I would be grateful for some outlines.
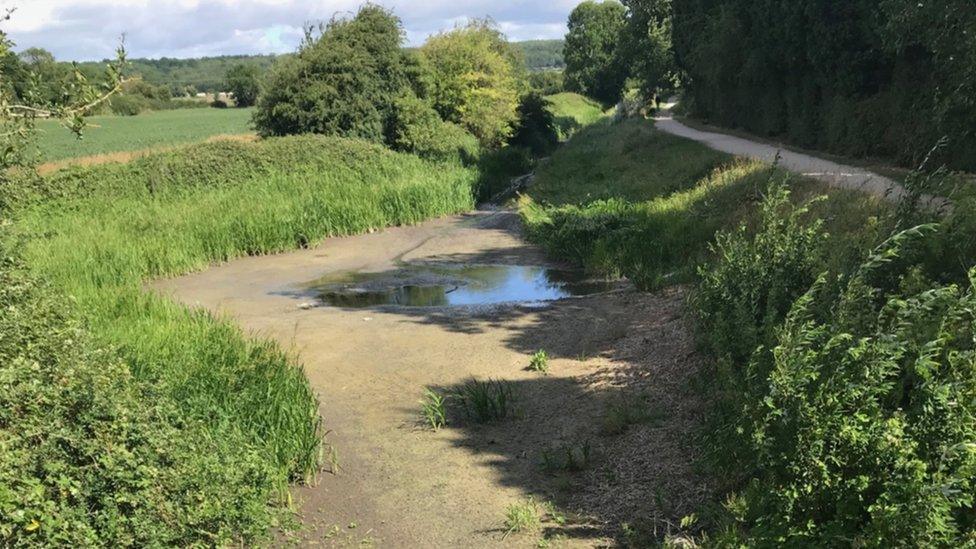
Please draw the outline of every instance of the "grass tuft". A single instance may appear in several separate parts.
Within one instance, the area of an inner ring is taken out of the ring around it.
[[[454,392],[454,396],[466,418],[476,423],[489,423],[513,418],[515,414],[515,394],[512,385],[506,381],[490,379],[483,381],[473,379],[464,384]]]
[[[515,533],[520,533],[536,529],[541,525],[541,519],[538,505],[531,496],[526,501],[509,505],[506,509],[504,524],[506,531],[506,536]]]
[[[425,423],[430,426],[432,430],[436,431],[445,426],[447,422],[446,413],[446,397],[429,388],[425,390],[423,399],[420,401],[421,405],[421,413]]]
[[[549,358],[545,350],[540,350],[533,354],[530,360],[529,370],[545,374],[548,374],[549,370]]]

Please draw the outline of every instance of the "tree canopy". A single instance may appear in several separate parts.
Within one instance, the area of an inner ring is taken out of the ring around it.
[[[238,64],[233,67],[227,72],[226,81],[226,87],[233,95],[237,107],[249,107],[254,105],[259,94],[259,72],[257,66],[242,64]]]
[[[319,133],[383,141],[395,101],[400,95],[410,92],[412,87],[407,68],[407,53],[401,48],[404,35],[400,20],[385,8],[369,4],[361,8],[355,16],[348,19],[336,18],[320,29],[321,33],[317,38],[312,29],[308,30],[305,40],[295,56],[281,58],[274,66],[264,94],[259,97],[254,120],[258,130],[263,136],[305,133]]]
[[[476,20],[465,26],[431,37],[419,51],[431,74],[431,97],[433,106],[445,120],[459,124],[478,138],[482,144],[491,147],[501,145],[512,135],[513,125],[518,118],[519,97],[525,83],[525,69],[521,54],[489,20]]]
[[[689,104],[696,115],[724,125],[787,139],[801,145],[847,154],[890,157],[916,165],[944,135],[949,143],[940,151],[939,160],[963,169],[976,170],[976,34],[976,11],[969,0],[935,0],[927,3],[907,0],[816,0],[800,3],[742,0],[673,0],[675,55],[686,77]]]
[[[622,60],[618,50],[623,30],[626,24],[626,7],[614,0],[599,2],[587,0],[576,7],[570,14],[568,24],[569,31],[566,37],[564,52],[566,66],[565,81],[567,89],[587,95],[608,105],[615,103],[621,98],[628,71],[627,63]]]

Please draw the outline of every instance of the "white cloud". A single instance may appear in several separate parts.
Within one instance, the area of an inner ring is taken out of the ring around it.
[[[20,48],[37,46],[49,49],[60,59],[84,60],[111,57],[119,36],[125,33],[127,46],[132,57],[189,57],[228,54],[281,53],[294,50],[301,38],[303,23],[327,20],[334,15],[353,12],[363,2],[356,0],[0,0],[0,7],[17,7],[14,18],[3,26]],[[552,0],[545,2],[502,0],[382,0],[382,4],[392,9],[403,19],[409,41],[416,46],[431,34],[469,18],[491,16],[512,39],[556,38],[564,34],[566,17],[579,0]]]

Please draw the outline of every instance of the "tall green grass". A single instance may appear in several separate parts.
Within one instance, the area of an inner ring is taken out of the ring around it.
[[[240,256],[272,253],[310,245],[324,237],[355,233],[386,226],[415,223],[431,217],[470,209],[477,175],[473,169],[431,163],[360,141],[315,137],[293,137],[254,143],[219,143],[200,145],[138,159],[130,164],[73,169],[29,184],[7,202],[17,230],[27,239],[22,255],[31,272],[71,298],[66,304],[83,315],[99,344],[112,346],[127,363],[135,379],[149,387],[153,397],[169,404],[187,424],[203,424],[207,438],[235,441],[236,448],[220,446],[215,450],[256,455],[273,470],[264,487],[281,489],[286,481],[306,478],[317,471],[322,445],[316,398],[302,372],[274,344],[246,339],[233,325],[202,312],[192,311],[145,290],[146,282],[159,277],[179,275]],[[260,499],[268,494],[257,489],[250,497]]]
[[[730,161],[731,157],[693,142],[656,131],[650,121],[631,119],[617,124],[605,123],[588,126],[553,155],[550,163],[539,168],[530,195],[538,201],[554,205],[583,204],[604,199],[619,198],[631,201],[647,200],[689,188],[711,173],[713,169]]]

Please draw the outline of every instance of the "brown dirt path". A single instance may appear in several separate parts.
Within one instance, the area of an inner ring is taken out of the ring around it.
[[[157,288],[189,304],[231,316],[251,334],[272,338],[298,355],[321,400],[321,410],[342,467],[337,475],[324,474],[317,486],[295,489],[305,529],[292,540],[304,546],[349,546],[367,543],[385,547],[534,547],[545,537],[555,546],[602,546],[612,543],[622,523],[638,521],[661,534],[696,507],[708,493],[708,484],[692,471],[696,448],[687,435],[699,418],[701,404],[686,386],[699,364],[687,328],[681,290],[654,295],[630,291],[557,301],[545,307],[500,306],[452,309],[347,309],[308,306],[309,297],[295,293],[298,286],[328,273],[352,270],[379,272],[395,268],[398,260],[547,265],[541,252],[519,239],[517,215],[505,211],[472,213],[367,235],[329,239],[316,248],[275,256],[246,258],[193,275],[157,283]],[[449,389],[472,377],[508,379],[519,396],[519,419],[489,426],[454,424],[435,433],[420,426],[418,402],[426,385]],[[505,536],[503,524],[506,507],[530,497],[556,503],[566,523],[549,520],[537,531]],[[581,472],[550,474],[539,467],[543,449],[565,445],[581,448],[585,444],[592,448],[592,466]],[[620,434],[607,434],[604,424],[608,403],[638,395],[650,418]],[[550,375],[526,371],[531,353],[542,348],[552,356]]]

